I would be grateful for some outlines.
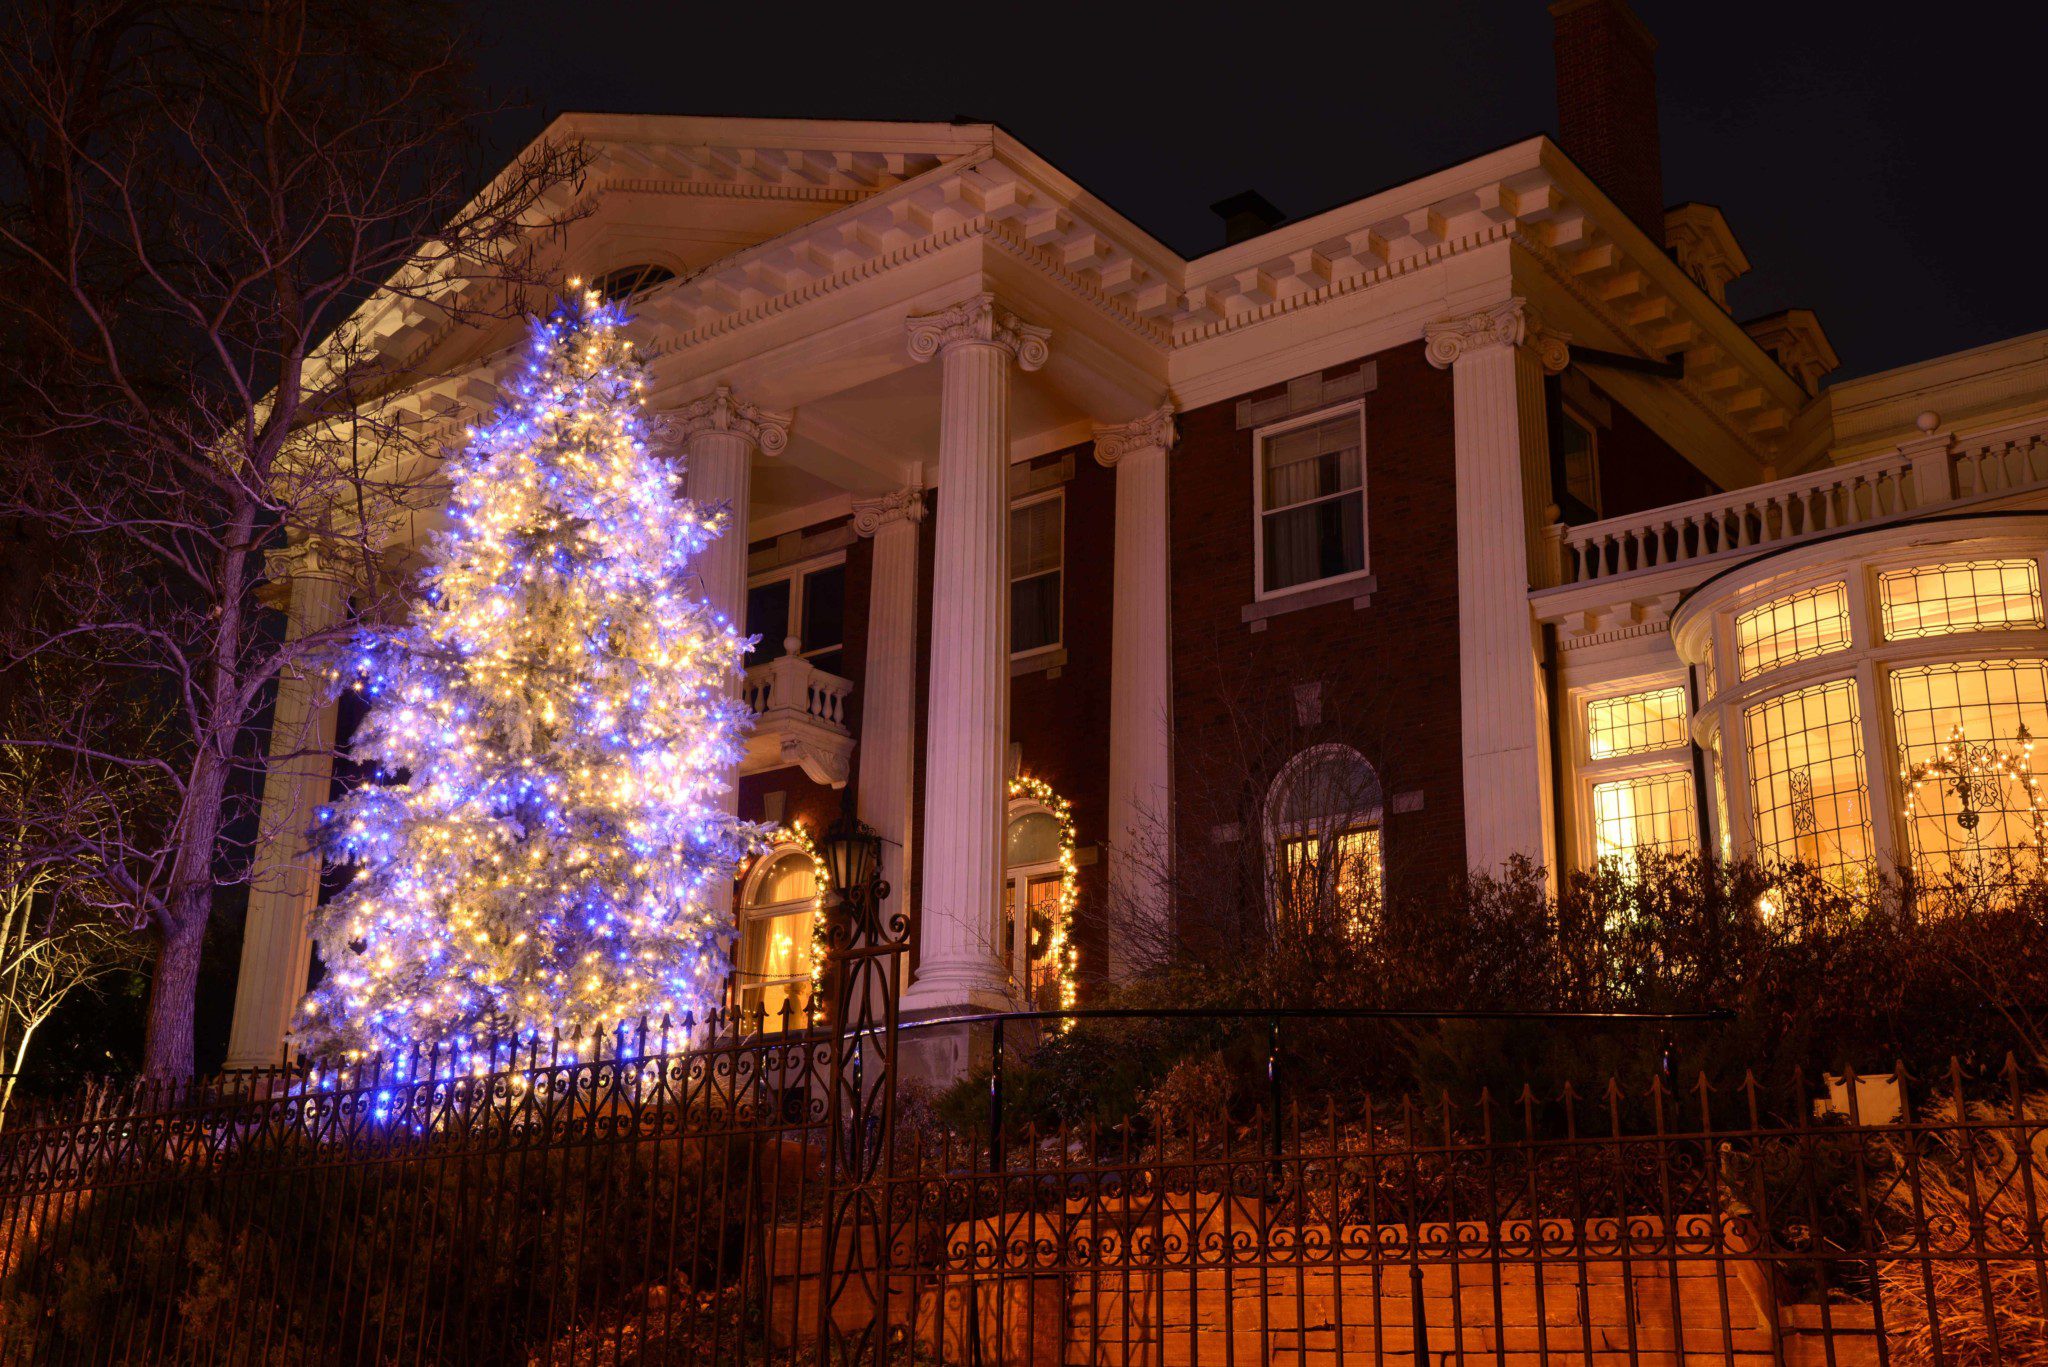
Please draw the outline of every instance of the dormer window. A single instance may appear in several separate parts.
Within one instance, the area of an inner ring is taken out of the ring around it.
[[[676,272],[666,267],[650,262],[621,267],[604,273],[593,282],[591,287],[606,304],[623,302],[656,286],[676,278]]]

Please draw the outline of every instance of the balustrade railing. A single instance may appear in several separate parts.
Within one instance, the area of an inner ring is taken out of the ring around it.
[[[833,728],[846,729],[847,700],[853,689],[853,682],[817,668],[792,650],[779,658],[746,670],[742,697],[750,709],[763,716],[773,713],[798,714]]]
[[[1975,437],[1949,446],[1933,443],[1920,450],[1893,452],[1784,479],[1574,527],[1555,528],[1555,584],[1580,584],[1783,544],[2048,485],[2048,429],[2038,422]]]

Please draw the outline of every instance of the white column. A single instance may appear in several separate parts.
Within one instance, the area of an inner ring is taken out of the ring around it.
[[[1007,983],[995,933],[1002,879],[1010,652],[1007,555],[1010,385],[1013,365],[1034,371],[1046,360],[1048,330],[1023,324],[983,293],[945,312],[908,319],[910,352],[920,360],[939,359],[941,371],[938,496],[918,970],[904,1003],[910,1009],[1008,1006]]]
[[[691,499],[707,511],[723,507],[729,518],[724,532],[710,543],[697,562],[707,598],[738,630],[745,631],[751,463],[756,452],[773,455],[785,449],[790,418],[736,398],[728,386],[720,385],[710,394],[687,403],[669,415],[669,428],[684,444],[686,485]],[[732,889],[729,880],[715,883],[710,910],[730,918]],[[737,774],[733,773],[721,807],[728,816],[737,810]]]
[[[327,801],[331,783],[337,708],[326,695],[324,662],[300,657],[285,670],[278,683],[259,820],[258,843],[252,867],[226,1067],[261,1068],[284,1063],[286,1035],[306,987],[310,961],[309,919],[318,899],[322,857],[312,838],[317,809]],[[321,566],[311,549],[297,549],[287,614],[287,642],[296,643],[333,631],[346,611],[347,584],[337,569]]]
[[[688,495],[705,509],[727,508],[730,520],[724,534],[713,541],[698,561],[707,596],[738,628],[744,629],[745,615],[751,463],[756,452],[774,456],[786,447],[790,416],[768,412],[735,397],[729,387],[721,385],[708,395],[681,406],[669,416],[670,427],[684,444]]]
[[[925,510],[923,490],[907,488],[881,498],[854,502],[853,525],[859,535],[873,539],[864,676],[861,682],[861,725],[857,805],[860,816],[882,838],[881,873],[891,890],[883,908],[892,913],[908,904],[910,871],[914,866],[912,807],[914,780],[919,529]]]
[[[1477,312],[1427,325],[1427,353],[1432,364],[1453,371],[1454,466],[1460,625],[1460,688],[1467,859],[1472,869],[1495,874],[1511,855],[1521,854],[1546,867],[1554,862],[1548,706],[1543,696],[1539,629],[1527,603],[1551,490],[1543,375],[1562,369],[1569,356],[1562,336],[1542,330],[1523,300],[1516,298]]]
[[[1168,505],[1168,453],[1176,438],[1173,406],[1166,403],[1142,420],[1095,430],[1095,458],[1116,471],[1109,773],[1109,858],[1110,914],[1107,966],[1112,977],[1124,978],[1156,954],[1173,932],[1169,859],[1171,852],[1171,610]]]

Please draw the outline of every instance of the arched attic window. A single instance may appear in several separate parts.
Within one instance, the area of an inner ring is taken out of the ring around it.
[[[1383,798],[1380,780],[1372,765],[1348,745],[1329,743],[1311,747],[1294,756],[1274,779],[1265,804],[1266,850],[1269,875],[1269,904],[1276,923],[1310,929],[1329,925],[1356,932],[1377,915],[1384,898]]]
[[[620,267],[606,272],[594,280],[591,287],[605,303],[619,303],[675,278],[677,273],[666,267],[652,263],[641,263]]]

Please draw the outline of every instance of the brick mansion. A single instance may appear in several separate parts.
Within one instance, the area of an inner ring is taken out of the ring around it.
[[[1663,850],[1937,875],[1972,853],[1937,774],[1959,746],[2018,756],[2048,729],[2048,332],[1829,385],[1836,358],[1813,312],[1735,317],[1726,288],[1750,266],[1734,229],[1709,202],[1668,202],[1658,157],[1653,40],[1623,0],[1556,2],[1557,130],[1290,222],[1252,193],[1220,204],[1222,246],[1190,259],[1168,248],[998,125],[569,114],[550,131],[590,149],[580,215],[542,247],[551,270],[623,301],[692,497],[730,508],[735,528],[702,562],[704,593],[758,642],[741,686],[756,719],[735,785],[738,814],[784,832],[734,880],[734,1003],[774,1012],[810,982],[816,872],[808,842],[852,797],[883,843],[890,904],[917,917],[906,1012],[1004,1010],[1135,972],[1158,947],[1306,878],[1347,904],[1422,896],[1520,857],[1553,872]],[[339,708],[296,676],[280,687],[228,1064],[276,1063],[311,967],[307,920],[322,891],[311,816],[330,796]],[[521,327],[452,327],[415,303],[372,299],[357,321],[411,379],[384,402],[406,421],[459,424],[491,409]],[[305,556],[288,583],[292,630],[325,629],[351,611],[349,582]],[[1978,790],[1986,835],[2041,820],[2023,791]],[[425,512],[399,531],[396,557],[434,526]]]

